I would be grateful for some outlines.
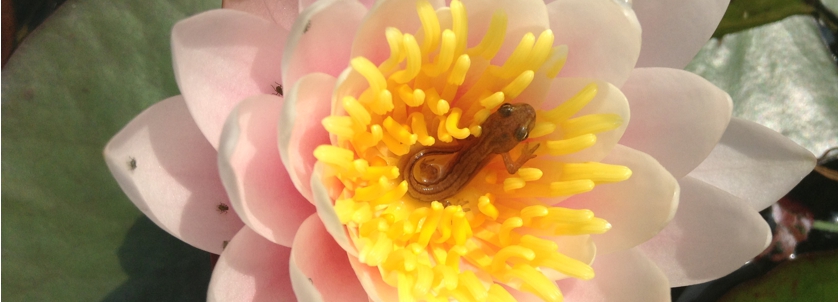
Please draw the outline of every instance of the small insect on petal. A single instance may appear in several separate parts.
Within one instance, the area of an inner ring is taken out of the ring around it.
[[[226,249],[226,248],[229,243],[229,241],[225,240],[222,243],[222,249]]]
[[[304,28],[303,33],[307,33],[311,27],[311,21],[309,20],[306,24]]]
[[[137,162],[135,158],[131,157],[128,158],[130,158],[129,165],[130,170],[133,171],[137,168]]]
[[[217,206],[217,211],[222,214],[226,214],[229,209],[229,206],[223,203],[219,203]]]
[[[272,89],[276,92],[273,94],[282,97],[284,96],[283,91],[283,87],[282,85],[275,82],[276,86],[273,86],[272,84]]]

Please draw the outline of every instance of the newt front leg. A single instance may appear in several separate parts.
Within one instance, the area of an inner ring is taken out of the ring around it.
[[[501,154],[507,170],[510,174],[514,174],[529,160],[536,157],[534,153],[538,148],[541,144],[536,144],[531,150],[528,143],[524,143],[523,150],[521,154],[518,159],[513,161],[511,157],[507,151]]]

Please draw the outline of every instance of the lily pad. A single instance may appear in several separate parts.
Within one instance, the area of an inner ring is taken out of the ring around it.
[[[720,37],[727,34],[744,30],[780,20],[793,15],[800,15],[809,14],[815,11],[813,7],[802,0],[788,1],[790,0],[731,0],[727,10],[714,35],[716,37]]]
[[[687,69],[707,79],[730,94],[734,104],[733,115],[757,122],[783,134],[816,154],[820,154],[831,147],[838,146],[838,84],[838,70],[820,36],[815,19],[809,16],[794,16],[763,26],[713,39],[698,53]]]
[[[764,276],[746,282],[738,286],[719,300],[724,302],[743,301],[834,301],[838,299],[838,287],[835,283],[838,278],[838,251],[813,254],[782,263]]]
[[[167,300],[203,300],[210,273],[209,255],[191,247],[168,235],[144,218],[121,191],[105,165],[101,155],[103,147],[112,135],[143,109],[164,98],[178,93],[171,66],[169,31],[177,20],[221,5],[215,0],[90,1],[70,1],[64,4],[22,43],[2,71],[2,263],[2,298],[15,301],[102,300],[122,301],[136,299]]]

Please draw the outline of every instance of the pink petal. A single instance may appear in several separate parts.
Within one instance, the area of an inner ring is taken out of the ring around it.
[[[315,72],[320,72],[335,76],[339,75],[349,64],[351,45],[357,29],[367,10],[364,6],[355,1],[324,1],[315,3],[302,12],[296,21],[288,38],[288,50],[283,54],[282,63],[283,85],[287,88],[294,87],[295,83],[304,75]]]
[[[322,124],[322,120],[331,113],[332,89],[335,85],[335,77],[320,73],[314,73],[301,78],[293,88],[287,93],[282,116],[279,120],[278,140],[280,153],[291,177],[292,182],[305,198],[309,200],[313,200],[310,184],[311,175],[316,159],[313,155],[314,150],[317,146],[330,143],[329,136]]]
[[[718,142],[726,128],[731,116],[732,103],[729,95],[708,81],[694,74],[681,70],[662,68],[644,68],[633,71],[629,79],[622,88],[630,104],[633,118],[620,143],[653,156],[677,178],[681,178],[692,170],[707,157]]]
[[[637,63],[637,67],[667,67],[681,69],[687,65],[711,36],[715,30],[727,8],[729,0],[688,1],[638,0],[632,4],[643,30],[642,36],[643,46]]]
[[[634,67],[640,52],[641,33],[639,24],[632,10],[611,0],[592,0],[586,1],[564,0],[558,0],[547,5],[551,28],[555,36],[555,45],[567,44],[569,51],[567,61],[559,76],[566,77],[579,77],[600,79],[621,87]]]
[[[372,267],[366,264],[359,262],[356,257],[350,256],[349,259],[351,265],[354,270],[357,277],[367,294],[368,294],[371,301],[380,302],[385,302],[398,301],[398,296],[396,288],[385,283],[382,279],[377,267]]]
[[[319,0],[300,0],[298,1],[299,11],[301,12],[303,11],[313,4]]]
[[[297,0],[222,0],[222,8],[232,9],[246,12],[264,18],[282,26],[286,30],[290,29],[299,12]]]
[[[216,264],[210,281],[207,301],[297,301],[292,288],[288,265],[291,252],[290,248],[272,243],[248,227],[244,227],[229,243]]]
[[[312,4],[318,1],[319,0],[299,0],[299,10],[302,11]],[[355,1],[361,4],[368,9],[372,7],[372,6],[375,2],[375,0],[357,0]]]
[[[638,247],[643,251],[665,272],[672,286],[685,286],[707,281],[721,277],[737,269],[765,249],[771,241],[771,230],[761,216],[744,201],[722,190],[694,178],[687,176],[680,180],[681,190],[681,202],[678,211],[670,224],[657,236]]]
[[[322,301],[331,302],[354,301],[367,302],[369,299],[349,263],[347,253],[334,241],[316,215],[312,215],[303,223],[294,242],[290,264],[293,287],[299,301]]]
[[[334,196],[340,193],[335,190],[340,190],[341,186],[338,182],[331,178],[323,178],[323,164],[318,162],[315,166],[311,179],[311,185],[313,196],[313,200],[317,210],[317,213],[326,230],[341,247],[351,255],[357,257],[357,252],[353,244],[350,240],[346,229],[339,219],[334,209]],[[324,183],[329,181],[328,185]]]
[[[110,140],[104,151],[105,160],[110,170],[125,193],[140,210],[160,227],[176,237],[196,247],[212,253],[221,253],[223,242],[233,237],[244,225],[233,210],[219,211],[220,204],[226,206],[230,204],[219,178],[216,163],[216,152],[200,132],[190,116],[182,96],[175,96],[162,101],[149,108],[135,118]]]
[[[516,1],[500,0],[483,1],[479,0],[462,0],[468,14],[469,32],[469,39],[468,46],[475,46],[482,40],[488,28],[493,15],[500,10],[506,13],[508,22],[506,37],[500,50],[492,62],[496,64],[503,64],[526,33],[533,33],[537,37],[543,31],[550,28],[544,2],[540,0],[520,0]]]
[[[238,102],[251,95],[274,93],[272,85],[282,82],[280,70],[281,57],[287,31],[274,23],[244,12],[232,10],[212,10],[184,20],[176,24],[172,33],[172,48],[175,74],[179,87],[196,122],[213,147],[217,148],[223,123],[229,113]]]
[[[314,212],[314,208],[295,188],[281,160],[277,146],[277,125],[281,110],[282,99],[272,95],[259,95],[242,101],[231,113],[222,132],[218,160],[221,177],[234,207],[244,222],[253,230],[276,244],[291,246],[296,231],[304,220]]]
[[[558,282],[560,288],[565,296],[565,301],[636,301],[640,302],[671,301],[669,283],[661,270],[640,251],[635,248],[603,256],[598,256],[593,265],[596,277],[591,280],[566,279]]]
[[[351,59],[360,56],[365,57],[375,64],[379,64],[388,58],[390,54],[389,47],[385,37],[385,29],[388,27],[394,27],[398,29],[403,33],[415,34],[421,26],[417,13],[415,1],[377,1],[371,8],[359,27],[352,46]],[[438,8],[444,5],[444,2],[440,0],[428,0],[434,8]]]
[[[632,175],[628,180],[616,183],[598,185],[593,191],[572,197],[558,204],[558,206],[592,210],[596,216],[604,219],[611,223],[613,228],[602,235],[592,235],[597,247],[597,255],[612,253],[633,247],[655,236],[674,215],[678,205],[679,187],[677,181],[652,157],[644,153],[618,144],[611,154],[601,162],[628,166],[632,171]]]
[[[372,7],[375,4],[376,0],[358,0],[358,2],[365,6],[368,9]]]
[[[550,87],[544,102],[539,108],[546,110],[552,109],[578,93],[586,86],[592,83],[596,83],[598,87],[597,94],[588,105],[578,112],[574,117],[599,113],[614,113],[620,115],[624,123],[616,129],[596,134],[596,142],[593,146],[572,154],[550,157],[556,160],[566,162],[598,161],[608,155],[620,139],[630,121],[629,104],[626,98],[618,88],[606,82],[588,79],[566,78],[556,78],[550,83]],[[554,137],[548,136],[544,139],[566,139],[557,131]]]
[[[780,134],[761,125],[739,118],[733,118],[719,143],[705,160],[689,175],[726,191],[748,202],[754,210],[762,210],[777,201],[805,177],[815,167],[816,159],[812,153]]]

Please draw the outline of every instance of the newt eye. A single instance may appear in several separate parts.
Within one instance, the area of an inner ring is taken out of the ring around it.
[[[499,112],[502,117],[509,117],[512,113],[513,109],[514,109],[512,105],[508,103],[504,103],[498,110],[498,114]]]
[[[522,126],[518,128],[517,128],[514,135],[515,135],[515,137],[518,141],[522,141],[528,138],[528,127],[526,126]]]

